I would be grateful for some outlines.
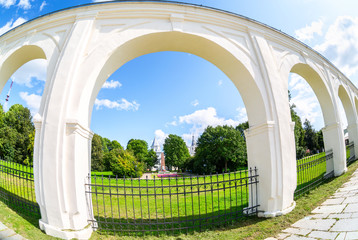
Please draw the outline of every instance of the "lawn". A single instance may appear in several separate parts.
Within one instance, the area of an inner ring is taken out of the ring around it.
[[[349,179],[358,166],[358,161],[348,167],[348,172],[341,176],[333,179],[327,182],[296,200],[296,208],[290,213],[286,215],[274,218],[267,219],[254,217],[246,218],[224,227],[214,229],[201,232],[195,232],[191,234],[179,234],[177,235],[165,234],[158,237],[154,236],[146,236],[146,239],[206,239],[246,239],[250,240],[255,239],[263,239],[274,236],[282,231],[298,220],[309,214],[315,208],[331,195],[345,182]],[[13,229],[24,237],[30,240],[39,240],[56,239],[43,233],[38,227],[38,219],[30,217],[14,211],[0,200],[0,222]],[[97,232],[93,232],[91,240],[102,239],[109,239],[111,240],[118,239],[118,236]],[[121,237],[121,239],[142,239],[129,236],[127,237]]]
[[[240,171],[234,173],[195,177],[185,177],[146,179],[121,179],[106,177],[91,176],[91,186],[87,185],[90,190],[92,198],[94,216],[102,231],[137,232],[147,231],[148,232],[156,231],[156,232],[170,229],[174,232],[186,232],[192,229],[200,230],[230,222],[246,213],[245,208],[249,206],[249,182],[257,179],[248,180],[248,171]]]

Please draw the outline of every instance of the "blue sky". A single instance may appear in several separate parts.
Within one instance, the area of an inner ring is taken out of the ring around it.
[[[127,63],[110,76],[97,97],[92,116],[91,129],[102,136],[119,142],[125,146],[130,138],[144,139],[150,145],[155,135],[161,143],[169,133],[180,135],[189,143],[192,135],[197,138],[208,125],[235,125],[246,120],[245,107],[238,92],[228,78],[215,66],[203,59],[187,53],[161,52],[139,57]],[[244,1],[238,0],[197,0],[195,1],[180,1],[213,7],[232,12],[254,19],[284,32],[300,40],[321,53],[333,63],[357,86],[358,80],[358,0],[298,0],[294,1],[280,0],[267,1],[261,0]],[[10,80],[0,94],[0,102],[7,110],[12,104],[20,103],[30,108],[33,114],[37,113],[46,78],[46,60],[36,60],[26,64],[12,76],[14,82],[9,103],[5,105],[5,98],[10,86]],[[61,1],[13,0],[0,0],[0,35],[22,23],[50,12],[69,7],[94,2],[90,0]],[[302,119],[308,118],[317,130],[323,127],[323,120],[318,102],[311,89],[303,79],[294,75],[288,80],[294,103],[298,106],[296,110]],[[341,109],[343,124],[346,125],[344,113]]]

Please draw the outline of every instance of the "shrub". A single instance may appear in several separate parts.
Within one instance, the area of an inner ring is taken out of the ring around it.
[[[131,152],[126,150],[120,149],[114,149],[104,155],[105,162],[109,162],[111,167],[111,172],[112,170],[113,174],[119,177],[135,177],[133,178],[141,177],[143,173],[143,164],[139,162]]]

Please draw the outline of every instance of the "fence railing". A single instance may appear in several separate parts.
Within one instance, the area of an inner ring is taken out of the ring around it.
[[[21,211],[21,213],[33,216],[39,218],[41,217],[40,210],[35,198],[35,192],[33,175],[33,171],[32,167],[27,167],[27,166],[9,161],[1,160],[0,158],[0,199],[6,204],[12,208]]]
[[[162,232],[169,233],[185,233],[193,230],[199,231],[232,222],[241,217],[257,213],[258,204],[256,198],[257,194],[258,174],[256,168],[248,170],[231,173],[189,177],[141,179],[129,179],[98,176],[88,176],[86,186],[86,194],[90,215],[89,221],[93,228],[105,232],[116,232],[120,235],[158,235]]]
[[[347,160],[346,162],[347,166],[348,166],[355,161],[356,161],[354,146],[354,142],[351,142],[347,145],[346,150]]]
[[[305,193],[306,193],[315,188],[321,184],[327,179],[334,177],[334,171],[327,173],[326,170],[326,166],[327,162],[333,158],[333,154],[332,149],[328,151],[317,154],[297,160],[297,187],[294,194],[296,198],[300,196]]]

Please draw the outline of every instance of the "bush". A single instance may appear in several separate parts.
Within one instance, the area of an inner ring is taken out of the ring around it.
[[[142,163],[137,160],[133,154],[129,151],[121,149],[115,149],[105,154],[104,155],[104,160],[110,164],[112,173],[119,177],[132,177],[137,178],[142,176],[144,168]]]

